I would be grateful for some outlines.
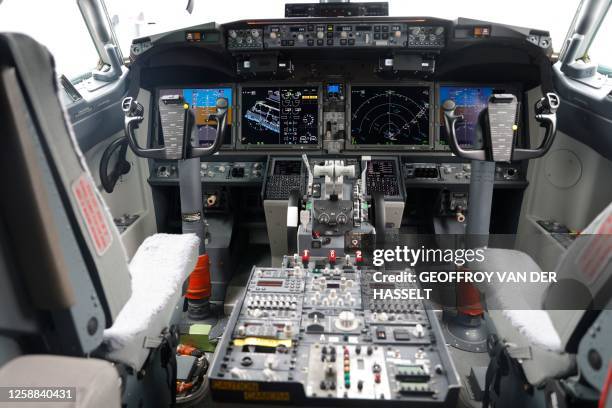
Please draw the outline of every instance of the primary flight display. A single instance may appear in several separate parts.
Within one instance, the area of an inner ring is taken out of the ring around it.
[[[210,119],[210,115],[217,113],[216,103],[218,98],[224,98],[228,100],[228,125],[231,129],[233,116],[232,91],[232,87],[221,87],[217,88],[181,88],[159,89],[159,97],[174,95],[182,96],[183,100],[188,104],[195,117],[195,125],[200,146],[204,146],[212,144],[216,137],[216,120]],[[224,144],[228,145],[232,144],[231,131],[226,133]],[[158,127],[161,132],[161,125]]]

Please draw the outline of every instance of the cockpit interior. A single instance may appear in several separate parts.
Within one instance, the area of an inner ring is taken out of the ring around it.
[[[202,23],[145,35],[137,29],[123,47],[117,29],[126,20],[112,13],[111,0],[68,0],[91,38],[100,61],[93,71],[74,77],[64,76],[61,55],[41,38],[15,32],[28,16],[8,17],[17,0],[0,1],[0,124],[2,131],[0,201],[0,406],[127,407],[369,406],[374,407],[523,407],[527,408],[612,407],[612,267],[612,0],[554,2],[570,16],[561,39],[549,31],[473,18],[395,15],[389,2],[288,3],[265,18],[252,18],[239,8],[251,2],[227,1],[235,21]],[[179,2],[182,13],[214,5],[192,0]],[[503,2],[490,7],[511,8]]]

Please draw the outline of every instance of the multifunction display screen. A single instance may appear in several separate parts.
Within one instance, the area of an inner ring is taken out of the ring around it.
[[[477,147],[482,143],[477,140],[476,130],[478,125],[478,119],[480,114],[487,106],[489,98],[493,93],[493,87],[470,87],[448,86],[440,86],[439,105],[441,107],[444,102],[449,99],[453,100],[456,104],[455,115],[463,115],[463,121],[457,121],[455,125],[456,133],[459,144],[463,147]],[[444,145],[448,145],[444,123],[444,118],[442,109],[440,108],[440,144]]]
[[[352,86],[351,91],[351,139],[353,145],[417,145],[421,146],[430,144],[430,86],[400,86],[394,87],[384,86]]]
[[[240,140],[243,145],[317,145],[319,141],[319,87],[246,87],[241,90],[241,133]]]
[[[183,100],[188,104],[195,117],[195,125],[197,132],[200,146],[212,145],[216,137],[216,121],[210,118],[210,114],[215,114],[217,110],[216,105],[217,99],[222,97],[228,99],[228,113],[227,122],[230,130],[226,134],[226,138],[223,144],[232,144],[232,134],[231,130],[233,113],[232,102],[232,88],[228,87],[221,87],[217,88],[190,88],[168,89],[162,89],[158,92],[160,97],[174,95],[182,96]],[[161,126],[157,126],[161,131]]]

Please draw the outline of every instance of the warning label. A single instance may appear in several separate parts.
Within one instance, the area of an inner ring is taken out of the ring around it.
[[[609,214],[600,225],[594,235],[590,237],[590,242],[580,255],[579,262],[582,271],[589,283],[594,283],[601,274],[612,259],[612,214]]]
[[[106,220],[101,203],[100,203],[96,194],[95,189],[89,177],[84,173],[72,184],[72,191],[76,199],[88,231],[90,237],[95,247],[96,252],[100,257],[109,248],[112,242],[112,235]]]

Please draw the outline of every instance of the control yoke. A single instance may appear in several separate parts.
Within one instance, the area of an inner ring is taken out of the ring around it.
[[[516,128],[516,120],[518,103],[516,97],[511,94],[495,94],[490,97],[487,108],[481,113],[479,124],[484,135],[483,149],[468,149],[462,148],[458,141],[455,127],[456,123],[463,120],[463,115],[455,115],[456,103],[452,100],[446,100],[442,106],[449,145],[454,153],[461,158],[480,161],[507,162],[534,159],[542,156],[551,148],[556,132],[556,111],[559,106],[560,98],[554,93],[548,93],[535,104],[536,119],[546,130],[545,137],[538,148],[534,149],[513,148],[514,144],[514,132]]]
[[[211,155],[218,151],[223,143],[228,128],[227,123],[228,101],[224,98],[218,98],[216,102],[216,114],[209,114],[208,121],[216,121],[216,138],[212,145],[205,147],[196,147],[197,143],[192,143],[192,139],[198,141],[197,130],[194,125],[195,119],[193,114],[181,96],[176,95],[162,96],[159,100],[159,109],[164,141],[164,146],[157,148],[141,148],[134,133],[144,118],[144,107],[132,97],[127,97],[121,102],[125,117],[124,129],[130,146],[137,156],[149,158],[172,160],[179,160],[203,157]]]

